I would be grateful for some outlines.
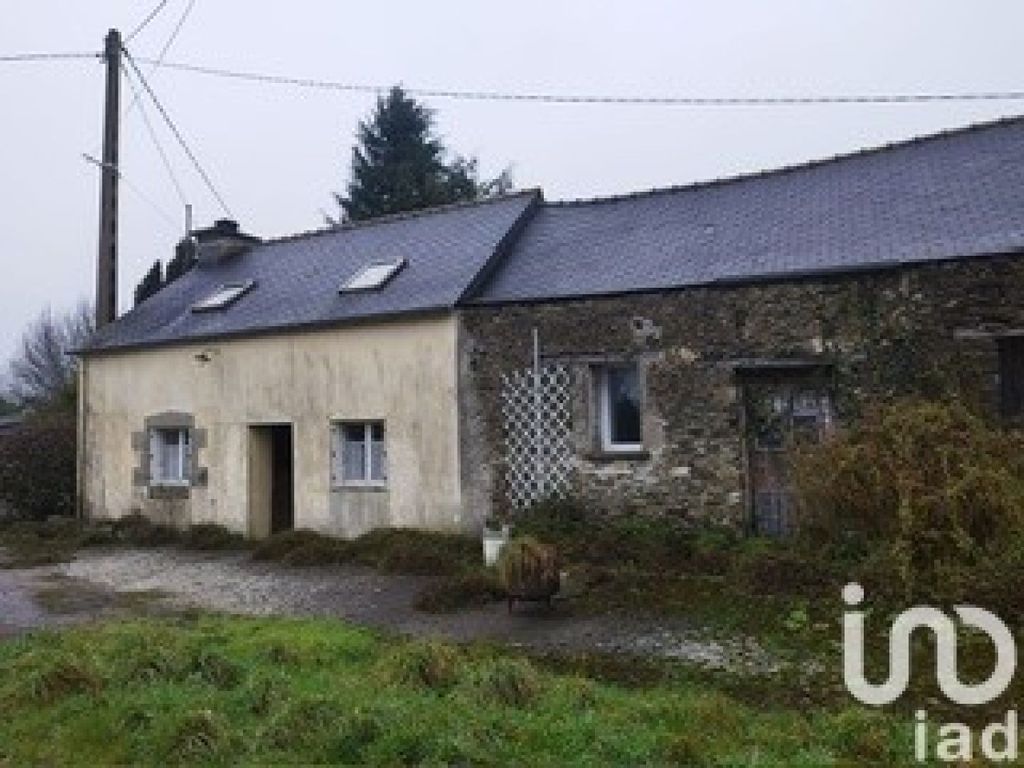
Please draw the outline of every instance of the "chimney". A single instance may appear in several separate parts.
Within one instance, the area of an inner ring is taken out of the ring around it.
[[[241,232],[237,222],[229,219],[218,219],[212,227],[194,231],[193,235],[197,244],[197,259],[199,266],[219,264],[248,250],[251,246],[260,242],[258,237]]]

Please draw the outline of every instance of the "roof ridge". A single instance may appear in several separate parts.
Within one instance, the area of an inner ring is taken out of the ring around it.
[[[917,135],[907,138],[805,161],[728,176],[619,194],[586,198],[544,201],[545,205],[553,207],[572,207],[624,201],[658,195],[674,193],[771,177],[808,170],[869,155],[878,154],[902,148],[944,139],[962,134],[984,130],[1024,121],[1024,115],[1015,115],[979,122],[942,130],[934,133]]]
[[[542,198],[542,190],[538,187],[531,187],[493,196],[469,200],[463,200],[414,210],[393,213],[362,220],[264,239],[257,246],[291,242],[310,237],[325,235],[360,229],[464,209],[528,196]]]

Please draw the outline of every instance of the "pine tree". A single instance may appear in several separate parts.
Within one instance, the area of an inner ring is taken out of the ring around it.
[[[335,195],[345,221],[357,221],[384,215],[504,193],[512,186],[508,171],[489,181],[479,181],[476,159],[456,156],[450,161],[446,160],[447,151],[442,141],[433,132],[434,112],[411,98],[399,87],[395,85],[385,97],[378,98],[375,110],[368,120],[361,121],[357,133],[357,146],[352,150],[351,176],[346,195]]]
[[[161,262],[157,259],[136,287],[134,293],[134,301],[137,306],[160,290],[163,285],[162,268]]]
[[[136,286],[134,296],[136,306],[192,269],[197,262],[195,241],[191,238],[184,238],[176,245],[174,257],[168,262],[165,276],[162,270],[160,260],[156,261]]]
[[[191,238],[184,238],[176,245],[174,257],[167,264],[164,286],[169,284],[186,273],[196,265],[196,242]]]

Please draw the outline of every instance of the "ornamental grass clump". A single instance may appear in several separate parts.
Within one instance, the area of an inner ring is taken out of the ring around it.
[[[560,571],[558,554],[555,548],[529,536],[522,536],[514,539],[505,546],[497,563],[498,579],[502,588],[510,598],[531,599],[531,600],[548,599],[558,592],[560,584]]]
[[[440,692],[446,691],[456,684],[463,659],[457,650],[450,646],[433,641],[413,641],[399,647],[382,660],[381,667],[385,680],[394,684],[418,687]]]
[[[469,676],[470,684],[484,700],[515,708],[526,708],[535,703],[544,692],[546,685],[542,676],[530,662],[524,659],[499,657],[479,663]]]

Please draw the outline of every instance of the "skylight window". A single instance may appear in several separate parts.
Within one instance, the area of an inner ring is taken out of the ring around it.
[[[224,283],[211,294],[205,298],[192,305],[193,312],[211,311],[225,308],[237,300],[254,286],[254,281],[250,280],[243,282]]]
[[[363,267],[345,282],[340,289],[341,293],[375,290],[380,288],[404,267],[406,263],[405,259],[399,259],[394,261],[374,263]]]

